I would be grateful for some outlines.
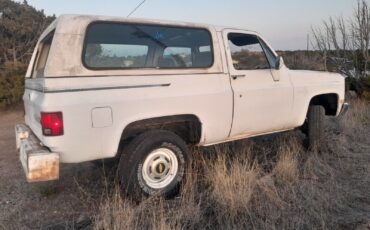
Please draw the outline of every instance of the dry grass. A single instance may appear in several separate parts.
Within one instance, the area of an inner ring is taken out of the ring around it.
[[[207,193],[209,201],[214,204],[214,208],[217,213],[219,213],[228,218],[235,219],[240,213],[249,213],[248,206],[257,185],[259,169],[254,163],[247,162],[243,162],[243,160],[238,157],[234,159],[229,159],[227,156],[220,154],[212,164],[205,164],[205,179],[206,183],[209,187],[208,193]]]
[[[300,150],[298,145],[299,145],[296,141],[292,140],[291,143],[287,143],[287,144],[282,146],[282,148],[279,152],[279,159],[274,169],[273,168],[273,172],[276,178],[280,183],[285,184],[289,184],[293,183],[297,181],[299,176],[298,163],[298,155]]]
[[[148,229],[161,230],[172,229],[195,228],[194,226],[200,222],[202,216],[201,201],[197,196],[196,190],[197,178],[197,174],[189,174],[182,188],[181,196],[173,200],[166,200],[161,197],[152,197],[145,200],[139,204],[134,203],[129,198],[122,197],[118,186],[114,188],[112,192],[104,195],[99,205],[98,214],[95,219],[94,229],[100,230],[103,229],[111,230],[126,229]],[[191,168],[190,172],[197,170]]]
[[[195,159],[180,196],[173,200],[165,200],[159,197],[154,197],[137,204],[133,204],[127,199],[120,196],[116,190],[102,198],[95,220],[95,229],[215,229],[324,229],[353,228],[352,222],[366,224],[364,217],[356,214],[351,207],[361,197],[361,202],[369,202],[369,206],[364,206],[370,208],[370,199],[365,195],[370,187],[363,187],[359,184],[349,183],[348,178],[357,172],[362,184],[370,186],[370,180],[363,176],[364,171],[355,171],[360,167],[370,172],[370,168],[366,161],[361,165],[351,161],[357,157],[361,157],[355,162],[362,162],[367,156],[350,154],[348,149],[351,143],[351,138],[362,141],[368,141],[368,137],[358,138],[357,135],[365,135],[370,120],[369,105],[360,101],[353,101],[348,115],[340,123],[345,132],[328,139],[328,143],[324,143],[325,149],[309,152],[302,148],[303,137],[299,132],[295,132],[231,143],[203,149],[194,149],[193,154]]]
[[[348,114],[345,119],[342,119],[342,124],[345,128],[349,129],[354,128],[360,128],[366,125],[370,124],[370,108],[369,103],[364,100],[354,100],[350,101],[350,109]]]

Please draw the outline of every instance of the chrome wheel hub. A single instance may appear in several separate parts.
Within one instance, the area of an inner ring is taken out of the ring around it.
[[[154,150],[148,155],[143,164],[142,169],[142,175],[143,179],[147,185],[154,189],[161,189],[169,185],[175,178],[178,171],[178,160],[175,153],[171,149],[165,148],[160,148]]]

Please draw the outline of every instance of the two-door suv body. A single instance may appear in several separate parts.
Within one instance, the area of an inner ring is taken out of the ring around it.
[[[193,145],[205,146],[260,135],[304,127],[311,144],[317,144],[322,135],[323,115],[337,116],[348,106],[344,102],[344,77],[334,73],[289,70],[278,55],[259,34],[246,30],[208,25],[188,23],[95,16],[63,15],[54,21],[42,35],[34,51],[26,76],[24,99],[25,111],[25,124],[16,125],[17,147],[29,182],[59,179],[59,163],[76,163],[101,159],[120,157],[119,175],[123,190],[131,193],[149,195],[159,192],[169,195],[179,186],[185,174],[189,159],[188,146]]]

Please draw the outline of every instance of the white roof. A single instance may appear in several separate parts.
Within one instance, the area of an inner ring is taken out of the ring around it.
[[[138,23],[151,24],[156,24],[169,25],[191,27],[195,27],[212,28],[217,31],[221,31],[225,29],[236,29],[255,33],[254,31],[246,30],[245,29],[226,26],[213,25],[209,24],[177,21],[164,20],[158,19],[131,18],[123,17],[108,16],[94,15],[84,15],[66,14],[58,17],[49,27],[44,33],[45,35],[56,28],[57,26],[56,33],[69,33],[74,34],[82,32],[81,27],[86,27],[86,25],[94,21],[101,21],[124,22]]]

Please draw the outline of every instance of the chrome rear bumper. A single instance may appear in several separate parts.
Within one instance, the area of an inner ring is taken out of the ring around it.
[[[20,160],[23,168],[25,172],[26,176],[28,182],[37,182],[55,180],[59,179],[59,154],[51,152],[48,148],[44,147],[28,126],[24,124],[19,124],[15,126],[16,142],[16,147],[19,152],[20,156]]]

